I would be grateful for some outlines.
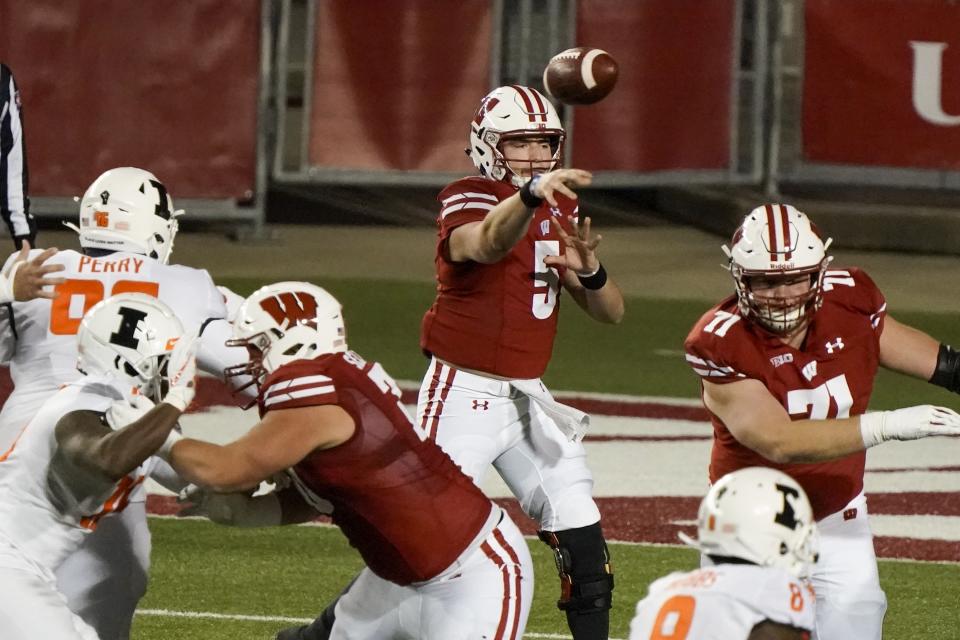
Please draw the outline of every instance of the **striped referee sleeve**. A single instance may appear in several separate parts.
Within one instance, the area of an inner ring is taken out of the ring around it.
[[[36,221],[29,211],[27,158],[24,143],[20,100],[17,86],[10,70],[5,64],[0,64],[0,214],[7,225],[14,240],[15,246],[19,249],[24,239],[35,245]]]

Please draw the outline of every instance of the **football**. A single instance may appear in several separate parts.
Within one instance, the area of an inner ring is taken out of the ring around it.
[[[582,105],[595,103],[607,96],[615,86],[618,75],[618,64],[610,54],[600,49],[589,47],[577,47],[568,49],[553,56],[545,68],[543,75],[544,87],[549,95],[563,103],[571,105]]]

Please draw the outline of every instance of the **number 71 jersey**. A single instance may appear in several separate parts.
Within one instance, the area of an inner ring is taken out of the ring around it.
[[[0,413],[0,446],[6,447],[47,398],[64,384],[78,379],[76,335],[85,312],[98,302],[112,295],[125,292],[138,292],[158,297],[173,310],[187,331],[199,329],[209,318],[226,318],[223,297],[206,271],[178,265],[167,265],[146,256],[124,252],[118,252],[94,258],[69,249],[52,256],[45,264],[62,264],[66,270],[55,274],[66,278],[66,282],[55,286],[55,300],[37,299],[0,307],[0,361],[8,363],[15,387]],[[33,250],[30,258],[40,253]]]
[[[812,589],[778,568],[751,565],[723,564],[686,573],[677,572],[659,579],[650,585],[648,595],[638,603],[635,616],[631,623],[629,640],[747,640],[755,625],[768,621],[809,632],[814,628],[815,598]]]
[[[686,361],[702,380],[717,384],[727,384],[749,379],[758,380],[780,402],[792,420],[844,418],[863,414],[868,406],[879,364],[879,340],[886,312],[885,300],[873,281],[860,269],[828,270],[823,279],[823,306],[814,314],[802,347],[796,350],[739,313],[736,296],[731,296],[706,313],[692,329],[685,342]],[[862,491],[865,456],[863,451],[830,461],[810,464],[774,464],[738,442],[719,418],[711,413],[714,435],[710,469],[711,483],[729,472],[749,466],[765,466],[779,469],[796,479],[807,492],[817,520],[841,510]]]

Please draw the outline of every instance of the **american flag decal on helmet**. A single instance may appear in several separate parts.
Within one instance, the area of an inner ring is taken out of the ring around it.
[[[781,204],[774,205],[768,204],[764,206],[766,212],[768,229],[768,240],[771,263],[780,260],[789,261],[792,257],[792,251],[794,243],[792,228],[790,224],[787,208]]]

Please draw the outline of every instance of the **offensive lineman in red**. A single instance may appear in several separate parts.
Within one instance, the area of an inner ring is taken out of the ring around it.
[[[800,483],[809,496],[821,535],[820,557],[811,576],[817,597],[815,638],[820,640],[881,639],[886,598],[880,586],[863,488],[865,449],[888,440],[909,440],[938,435],[960,435],[960,415],[950,409],[926,405],[891,411],[866,413],[879,365],[960,392],[960,353],[887,315],[884,297],[868,275],[858,268],[830,268],[826,244],[807,216],[790,205],[768,204],[750,211],[734,235],[731,248],[724,247],[737,291],[703,316],[686,337],[686,361],[701,378],[703,400],[715,428],[710,474],[711,483],[731,471],[752,466],[769,466],[785,471]]]
[[[599,261],[595,251],[601,238],[592,234],[589,217],[579,221],[576,189],[590,184],[592,175],[583,170],[560,168],[565,131],[552,105],[540,92],[516,85],[497,88],[484,98],[471,124],[468,154],[482,175],[456,180],[441,191],[436,266],[438,283],[436,300],[423,318],[420,345],[432,359],[420,390],[415,427],[436,443],[479,485],[493,463],[526,512],[541,525],[541,538],[555,550],[562,586],[559,607],[564,610],[575,640],[607,638],[613,579],[581,438],[587,417],[554,401],[540,380],[549,362],[557,327],[561,286],[592,319],[617,324],[625,313],[622,295]]]
[[[238,310],[232,345],[246,345],[251,360],[230,373],[252,375],[259,385],[260,423],[242,438],[226,447],[184,438],[172,446],[170,462],[183,477],[202,487],[224,492],[248,490],[274,474],[287,472],[295,487],[258,497],[239,494],[206,494],[201,506],[213,520],[227,524],[257,526],[307,521],[321,512],[329,513],[368,565],[335,604],[335,620],[324,637],[378,640],[394,638],[519,640],[523,635],[532,595],[533,567],[525,541],[509,517],[480,491],[434,443],[422,439],[413,428],[396,385],[379,364],[367,362],[347,348],[339,303],[323,289],[305,282],[288,282],[265,286],[250,296]]]

